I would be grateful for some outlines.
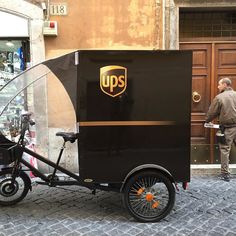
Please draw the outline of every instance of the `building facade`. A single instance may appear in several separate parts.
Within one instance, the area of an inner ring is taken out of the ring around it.
[[[12,11],[11,3],[15,2],[14,14],[30,18],[31,24],[37,21],[36,28],[41,27],[41,32],[37,36],[29,35],[31,63],[35,63],[34,55],[39,54],[38,61],[43,60],[45,51],[45,59],[51,58],[60,55],[79,49],[132,49],[165,50],[180,49],[193,50],[192,104],[192,151],[191,160],[193,164],[214,164],[220,162],[214,132],[203,127],[205,115],[211,101],[217,93],[217,81],[224,76],[232,78],[236,90],[236,16],[235,12],[236,4],[235,0],[196,0],[192,1],[188,0],[94,0],[87,1],[83,0],[31,0],[27,1],[11,1],[7,5],[6,1],[0,1],[0,10],[7,12]],[[75,118],[72,107],[60,83],[53,79],[44,86],[47,91],[47,109],[49,141],[53,146],[50,156],[54,156],[54,151],[59,142],[54,141],[54,133],[62,127],[66,130],[70,129],[75,122]],[[52,33],[46,33],[42,30],[52,22]],[[66,164],[73,169],[76,161],[71,160]],[[69,157],[76,151],[71,147],[72,151],[67,153]],[[42,48],[34,47],[38,42]],[[232,156],[232,163],[236,163],[236,159]],[[37,15],[30,9],[37,9]],[[31,25],[29,30],[33,30],[35,26]]]

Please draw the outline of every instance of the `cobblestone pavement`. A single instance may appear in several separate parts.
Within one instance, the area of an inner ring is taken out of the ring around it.
[[[199,236],[203,235],[218,236],[222,235],[231,236],[236,235],[236,176],[228,183],[217,179],[217,177],[211,176],[209,177],[193,177],[187,191],[181,189],[177,194],[175,207],[167,217],[158,223],[138,223],[127,213],[122,204],[121,195],[117,193],[98,191],[96,195],[92,195],[90,190],[78,187],[66,187],[68,190],[36,185],[23,201],[14,206],[6,207],[0,207],[0,236],[4,236],[15,235],[19,236],[32,235],[62,235],[71,236],[75,235],[98,236],[115,236],[119,235],[126,236],[136,235],[140,236],[163,235],[194,235]]]

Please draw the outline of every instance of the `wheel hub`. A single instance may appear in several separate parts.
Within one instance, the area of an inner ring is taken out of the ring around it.
[[[0,185],[0,194],[5,197],[9,197],[15,195],[19,188],[18,182],[17,184],[16,180],[13,184],[12,181],[13,180],[8,179],[4,180],[3,180]]]
[[[148,194],[147,192],[145,197],[146,201],[150,202],[154,199],[154,195],[152,193],[148,192]]]

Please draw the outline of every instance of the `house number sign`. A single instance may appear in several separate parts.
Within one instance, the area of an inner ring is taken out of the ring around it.
[[[58,4],[50,4],[50,15],[67,15],[67,4],[65,3],[62,3]]]

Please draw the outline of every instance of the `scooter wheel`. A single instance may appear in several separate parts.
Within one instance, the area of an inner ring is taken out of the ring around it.
[[[123,197],[125,206],[131,215],[136,219],[141,222],[155,222],[159,221],[168,215],[172,209],[175,203],[175,189],[172,182],[164,175],[162,173],[152,170],[149,170],[140,172],[129,178],[126,184],[124,189],[124,193]]]
[[[25,173],[21,171],[14,181],[13,182],[12,175],[12,169],[8,169],[0,171],[0,205],[4,205],[6,206],[15,204],[22,200],[27,194],[31,186],[29,177]]]

